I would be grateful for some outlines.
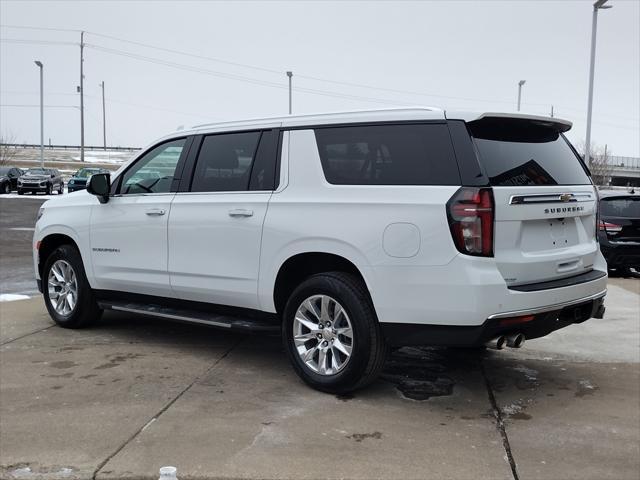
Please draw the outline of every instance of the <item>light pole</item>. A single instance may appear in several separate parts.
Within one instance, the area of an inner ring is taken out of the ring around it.
[[[522,87],[526,82],[526,80],[520,80],[518,83],[518,94],[517,107],[517,111],[520,111],[521,103],[521,95]]]
[[[292,75],[293,75],[292,71],[287,71],[286,73],[288,77],[288,82],[289,102],[289,113],[291,116],[292,112]]]
[[[40,79],[40,161],[41,167],[44,167],[44,127],[43,114],[44,110],[43,101],[43,63],[36,59],[35,64],[39,67]]]
[[[593,101],[593,88],[594,78],[595,56],[596,42],[597,22],[598,10],[612,8],[610,5],[604,5],[609,0],[597,0],[593,5],[592,28],[590,62],[588,96],[586,137],[585,142],[585,164],[588,166],[590,162],[591,138],[592,105]]]
[[[100,85],[100,86],[102,90],[102,102],[103,124],[103,140],[104,150],[106,150],[106,124],[105,103],[105,92],[104,90],[105,84],[103,80]]]

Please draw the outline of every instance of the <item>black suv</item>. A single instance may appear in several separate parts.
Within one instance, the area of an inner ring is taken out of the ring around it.
[[[0,193],[8,194],[12,191],[17,189],[18,178],[23,175],[23,171],[16,167],[0,167]]]
[[[34,192],[32,193],[42,192],[48,194],[52,194],[53,191],[57,191],[59,195],[64,193],[64,183],[61,174],[57,169],[37,168],[31,168],[22,176],[17,181],[18,186],[17,191],[20,196],[26,192]]]
[[[630,193],[619,191],[600,191],[600,218],[598,230],[598,234],[601,250],[611,271],[625,276],[631,274],[630,269],[633,268],[640,272],[640,194]]]

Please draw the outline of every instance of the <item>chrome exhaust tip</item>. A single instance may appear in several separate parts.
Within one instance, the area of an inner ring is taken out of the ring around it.
[[[485,346],[496,350],[501,350],[505,347],[506,341],[506,337],[501,335],[496,337],[485,343]]]
[[[507,346],[511,347],[512,348],[521,348],[525,342],[525,338],[524,334],[520,333],[516,333],[518,334],[512,334],[507,336],[506,338]]]

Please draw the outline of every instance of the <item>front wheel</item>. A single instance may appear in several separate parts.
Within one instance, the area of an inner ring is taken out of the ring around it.
[[[369,295],[362,281],[352,275],[340,272],[331,272],[314,275],[308,278],[292,293],[285,308],[283,323],[283,340],[286,352],[293,367],[302,380],[315,389],[330,393],[346,393],[367,386],[377,377],[384,363],[387,349]]]
[[[53,251],[47,259],[42,273],[43,293],[46,307],[52,319],[60,326],[66,328],[81,328],[87,326],[101,318],[102,311],[97,304],[92,290],[87,280],[80,254],[73,245],[62,245]]]

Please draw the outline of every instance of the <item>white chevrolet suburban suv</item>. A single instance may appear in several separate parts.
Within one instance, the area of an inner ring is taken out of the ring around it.
[[[328,392],[346,392],[367,385],[380,372],[388,346],[425,345],[519,347],[525,338],[537,338],[568,325],[603,316],[607,269],[597,241],[597,192],[581,159],[563,134],[572,124],[561,119],[514,114],[446,112],[438,109],[418,108],[288,117],[200,126],[171,134],[151,145],[112,175],[94,174],[85,190],[46,202],[39,213],[33,242],[35,271],[49,314],[61,327],[80,328],[97,320],[105,308],[262,334],[280,333],[288,356],[297,374],[312,387]]]

